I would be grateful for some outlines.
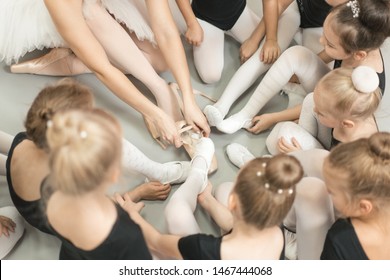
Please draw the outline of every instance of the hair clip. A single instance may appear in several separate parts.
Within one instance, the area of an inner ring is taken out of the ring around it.
[[[261,171],[257,171],[256,174],[257,177],[261,177],[262,173]]]
[[[283,193],[283,189],[278,189],[277,192],[278,194],[282,194]]]
[[[83,139],[87,138],[88,135],[86,131],[85,132],[84,130],[80,132],[80,137]]]
[[[271,188],[270,187],[269,183],[265,183],[264,187],[267,189]]]
[[[52,127],[53,123],[52,120],[48,120],[46,123],[47,128],[48,128]]]
[[[262,165],[263,168],[266,168],[267,164],[266,162],[263,162]]]
[[[288,191],[288,194],[291,195],[292,195],[294,191],[292,187],[290,187]]]
[[[360,9],[360,8],[359,4],[357,0],[352,0],[347,3],[348,8],[349,7],[350,7],[353,15],[353,18],[355,18],[359,17]]]

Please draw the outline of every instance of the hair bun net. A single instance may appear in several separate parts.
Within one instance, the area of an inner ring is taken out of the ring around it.
[[[364,93],[369,93],[373,92],[378,88],[379,84],[379,78],[375,70],[370,67],[366,66],[358,66],[353,70],[352,75],[352,80],[353,84],[356,89],[357,90]]]

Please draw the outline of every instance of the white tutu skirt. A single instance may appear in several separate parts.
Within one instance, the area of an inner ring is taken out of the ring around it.
[[[61,36],[57,31],[43,0],[0,0],[0,61],[4,61],[8,65],[17,61],[28,52],[38,49],[67,46]],[[89,5],[99,2],[115,17],[117,21],[126,25],[129,30],[135,33],[140,40],[148,40],[154,43],[154,35],[150,27],[144,0],[83,0],[83,13],[85,18],[89,18],[88,9]]]

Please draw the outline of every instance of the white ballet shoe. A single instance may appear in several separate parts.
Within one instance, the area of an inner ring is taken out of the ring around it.
[[[227,134],[232,134],[238,131],[239,129],[244,128],[249,129],[252,125],[252,119],[250,118],[244,117],[238,114],[235,114],[230,117],[224,120],[219,124],[216,126],[218,130]]]
[[[195,147],[195,152],[192,161],[194,161],[197,157],[201,157],[205,162],[206,166],[206,170],[198,168],[192,168],[192,170],[194,170],[198,172],[203,176],[204,180],[204,182],[199,192],[199,193],[203,192],[206,187],[208,183],[208,173],[211,165],[215,150],[215,147],[213,141],[209,138],[204,137],[199,140]]]
[[[205,115],[207,119],[210,126],[216,126],[222,122],[223,120],[223,116],[221,113],[215,106],[211,105],[207,105],[204,109],[203,112]]]
[[[229,159],[233,164],[239,168],[240,168],[245,164],[251,160],[255,158],[255,156],[251,154],[247,148],[240,144],[236,143],[231,143],[233,144],[229,144],[226,148],[226,152]]]
[[[190,170],[191,168],[191,163],[188,161],[171,161],[173,162],[168,162],[164,163],[167,169],[171,169],[175,167],[176,166],[178,166],[177,172],[173,173],[166,172],[161,180],[162,185],[163,184],[171,184],[171,185],[183,183],[187,178]],[[146,177],[145,182],[149,182],[154,180],[151,178],[147,178]]]

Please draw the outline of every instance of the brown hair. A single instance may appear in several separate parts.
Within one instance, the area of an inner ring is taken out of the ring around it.
[[[51,119],[55,113],[61,110],[76,108],[91,108],[93,104],[93,96],[91,90],[87,87],[76,82],[69,78],[65,78],[53,85],[48,86],[41,90],[33,102],[29,110],[24,124],[28,138],[33,141],[38,148],[47,149],[46,132],[46,127],[47,121]]]
[[[238,196],[244,221],[255,226],[260,229],[280,225],[290,209],[295,197],[295,186],[301,179],[303,175],[303,170],[298,160],[294,157],[285,154],[281,154],[270,158],[257,158],[251,161],[242,168],[237,178],[233,191]]]
[[[352,203],[362,198],[375,200],[378,204],[378,208],[381,200],[388,204],[390,197],[390,133],[386,132],[378,132],[368,138],[364,138],[351,142],[341,144],[332,149],[325,163],[339,172],[344,172],[348,180],[344,185],[346,196]]]
[[[333,30],[340,38],[340,42],[342,46],[347,53],[351,53],[355,51],[362,50],[368,51],[379,48],[390,34],[390,4],[388,0],[358,0],[360,10],[358,16],[354,17],[351,7],[347,5],[348,2],[337,6],[332,9],[329,16],[333,16],[331,24]]]
[[[377,109],[380,103],[382,97],[380,88],[378,87],[372,92],[364,93],[357,90],[352,80],[352,74],[355,69],[349,68],[345,68],[341,67],[331,71],[324,76],[318,83],[320,90],[321,88],[327,93],[324,93],[327,99],[331,100],[332,104],[329,109],[336,115],[342,115],[347,113],[352,118],[366,119],[368,117],[372,116]]]
[[[117,164],[119,167],[122,147],[120,125],[114,117],[101,109],[91,109],[89,110],[69,110],[57,113],[53,118],[47,130],[47,139],[50,150],[49,160],[51,184],[57,189],[65,193],[75,195],[84,193],[92,190],[104,182],[111,173],[109,171]]]

